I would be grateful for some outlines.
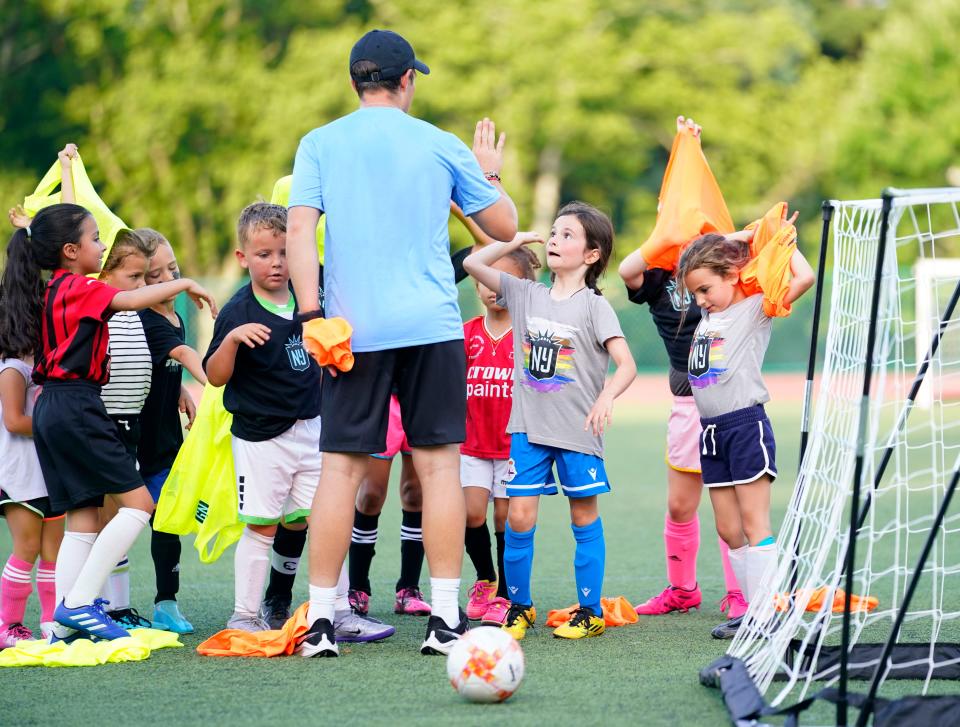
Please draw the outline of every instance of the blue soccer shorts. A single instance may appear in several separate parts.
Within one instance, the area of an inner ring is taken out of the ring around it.
[[[512,433],[511,438],[511,448],[507,474],[503,482],[508,497],[546,495],[558,494],[557,478],[564,494],[571,498],[581,498],[609,492],[610,488],[602,457],[529,442],[525,433]],[[555,464],[558,478],[552,472]]]

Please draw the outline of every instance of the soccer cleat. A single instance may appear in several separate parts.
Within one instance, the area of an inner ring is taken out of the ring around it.
[[[701,591],[697,585],[691,590],[680,589],[669,585],[664,591],[657,595],[652,597],[644,603],[637,606],[635,610],[638,615],[662,615],[676,611],[681,613],[685,613],[692,609],[698,609],[702,601]]]
[[[528,628],[532,628],[536,619],[536,609],[531,605],[525,605],[513,603],[510,606],[506,615],[502,628],[519,641],[524,638]]]
[[[48,642],[50,642],[55,632],[55,622],[50,621],[48,622],[41,622],[40,626],[41,630],[42,639]]]
[[[129,633],[114,622],[106,613],[103,606],[109,602],[97,597],[92,604],[72,608],[66,607],[64,601],[60,602],[54,611],[54,618],[57,623],[70,629],[74,629],[89,637],[106,640],[128,637]]]
[[[487,609],[482,618],[482,625],[499,627],[505,623],[508,612],[510,608],[510,601],[502,597],[495,597],[489,603]]]
[[[448,655],[459,638],[468,631],[468,620],[464,611],[459,609],[459,622],[455,628],[450,628],[443,619],[438,616],[431,615],[427,624],[426,637],[420,649],[422,655]]]
[[[80,639],[86,638],[86,634],[77,630],[63,626],[55,622],[46,622],[49,627],[49,635],[46,637],[49,644],[54,644],[60,642],[68,644]]]
[[[180,634],[186,634],[193,633],[194,629],[193,625],[187,621],[180,611],[177,601],[173,600],[166,600],[156,603],[153,617],[152,628],[169,631]]]
[[[32,631],[19,622],[15,622],[10,624],[4,625],[0,629],[0,649],[12,647],[16,645],[19,640],[32,640],[34,637]]]
[[[106,612],[114,621],[125,629],[144,628],[151,628],[152,625],[150,621],[144,618],[134,608],[126,608]]]
[[[424,601],[421,591],[415,587],[409,587],[397,591],[394,609],[394,613],[403,615],[426,616],[430,615],[432,611],[431,607],[428,603]]]
[[[370,594],[367,593],[361,590],[349,589],[348,594],[348,600],[351,607],[356,613],[366,615],[369,611]]]
[[[554,630],[553,635],[558,638],[571,639],[571,640],[599,636],[605,632],[605,622],[602,616],[595,615],[590,608],[580,607],[573,614],[569,622],[561,625]]]
[[[733,619],[741,617],[747,612],[748,604],[740,590],[728,591],[720,603],[720,609],[721,613],[725,613],[729,619]]]
[[[470,589],[468,595],[468,602],[466,612],[468,619],[473,620],[479,620],[483,618],[489,606],[490,602],[496,594],[497,586],[497,581],[477,580]]]
[[[334,634],[336,642],[372,642],[385,639],[393,635],[396,630],[393,626],[386,624],[378,619],[361,614],[355,613],[351,608],[335,612],[334,625]]]
[[[306,658],[315,657],[337,657],[339,653],[335,637],[335,628],[328,619],[318,618],[313,624],[301,640],[297,648],[297,653]]]
[[[292,602],[292,598],[287,596],[273,596],[263,600],[259,610],[259,618],[266,622],[271,630],[281,630],[291,615],[290,607]]]
[[[716,639],[722,640],[726,640],[734,638],[743,620],[743,616],[731,619],[713,628],[711,632],[711,636]]]
[[[244,631],[250,633],[256,633],[270,630],[269,624],[258,616],[234,612],[226,624],[226,629],[235,629]]]

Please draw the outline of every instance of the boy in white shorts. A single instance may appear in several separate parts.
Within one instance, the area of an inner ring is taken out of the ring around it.
[[[286,208],[257,202],[244,209],[238,223],[238,263],[250,273],[250,283],[240,289],[221,311],[203,364],[211,384],[224,387],[224,407],[234,415],[231,430],[240,520],[246,524],[235,554],[235,607],[226,627],[255,632],[269,628],[258,615],[277,525],[296,530],[304,530],[321,472],[320,433],[320,367],[302,346],[302,326],[295,316],[297,305],[290,288],[286,257]],[[376,640],[393,634],[394,628],[367,618],[370,628],[354,629],[343,640]],[[346,602],[346,583],[342,598]]]

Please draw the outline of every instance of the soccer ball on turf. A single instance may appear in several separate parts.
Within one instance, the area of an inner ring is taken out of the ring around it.
[[[453,687],[465,698],[474,702],[501,702],[510,697],[519,686],[524,674],[524,654],[517,640],[504,630],[493,627],[480,627],[471,630],[459,638],[447,658],[447,673]]]

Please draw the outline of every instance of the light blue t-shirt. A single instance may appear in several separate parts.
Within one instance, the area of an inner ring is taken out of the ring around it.
[[[463,331],[450,255],[448,224],[451,198],[469,216],[490,206],[500,199],[499,191],[486,180],[470,149],[460,139],[394,107],[365,107],[308,133],[300,142],[295,161],[289,206],[309,206],[325,212],[325,240],[324,283],[326,315],[343,317],[353,326],[352,350],[360,352],[381,350],[463,339]]]

